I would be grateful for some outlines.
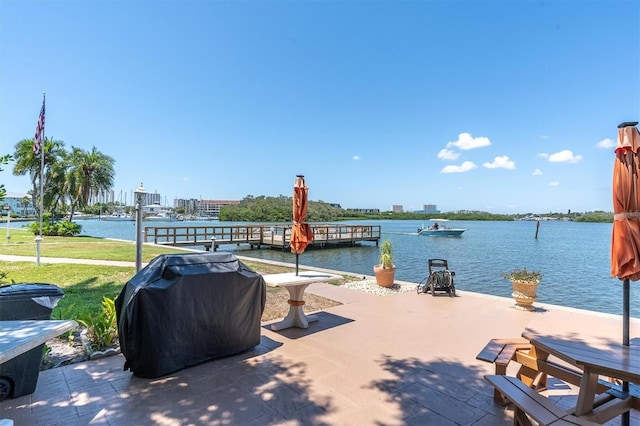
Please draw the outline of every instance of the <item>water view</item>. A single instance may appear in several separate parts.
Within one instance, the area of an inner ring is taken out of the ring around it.
[[[418,283],[428,275],[427,260],[431,258],[443,258],[448,260],[450,269],[456,272],[456,289],[506,297],[511,295],[511,283],[501,277],[501,273],[517,267],[540,270],[544,275],[538,290],[538,302],[622,315],[622,285],[620,280],[610,278],[610,251],[611,223],[541,222],[538,239],[535,239],[536,221],[496,222],[472,221],[449,222],[468,229],[461,237],[432,237],[416,235],[417,229],[425,223],[418,221],[382,221],[351,221],[344,224],[381,225],[382,237],[392,241],[394,249],[394,258],[397,268],[396,279]],[[299,257],[300,265],[340,270],[373,276],[372,266],[377,262],[379,248],[372,244],[349,248],[309,249]],[[135,236],[134,222],[114,222],[85,220],[77,222],[83,226],[83,235],[133,240]],[[295,254],[271,249],[251,249],[247,246],[222,245],[218,251],[230,251],[243,256],[295,263]],[[228,222],[145,222],[144,226],[206,226],[235,224]],[[640,289],[636,283],[631,283],[631,316],[640,318]]]

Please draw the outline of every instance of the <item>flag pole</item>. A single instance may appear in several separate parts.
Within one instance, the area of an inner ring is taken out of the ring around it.
[[[44,117],[39,117],[39,124],[42,119],[42,126],[40,136],[41,143],[39,148],[40,158],[40,180],[39,184],[40,188],[39,224],[39,234],[36,238],[36,265],[40,267],[40,247],[43,237],[42,238],[43,220],[43,182],[44,164],[45,138],[45,127],[44,112],[46,95],[43,91],[43,105],[41,113]]]

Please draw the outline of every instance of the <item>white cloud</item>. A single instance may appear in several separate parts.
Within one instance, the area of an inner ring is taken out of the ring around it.
[[[465,161],[459,166],[450,165],[445,167],[441,170],[441,173],[463,173],[471,170],[476,168],[477,167],[473,162],[469,161]]]
[[[515,162],[511,161],[508,156],[498,156],[500,157],[495,157],[492,163],[485,162],[483,165],[486,168],[492,169],[497,168],[502,168],[506,169],[511,170],[515,169]]]
[[[556,181],[553,181],[549,183],[549,186],[555,187],[560,185],[560,182]]]
[[[532,174],[534,176],[543,175],[543,172],[539,169],[535,169]]]
[[[538,156],[548,160],[550,162],[562,162],[577,163],[583,159],[583,155],[574,155],[572,151],[568,150],[563,150],[556,153],[551,154],[545,153],[539,153]]]
[[[616,144],[613,140],[609,138],[606,138],[597,143],[597,147],[602,149],[611,148],[615,146]]]
[[[446,147],[456,147],[462,150],[468,150],[487,146],[491,145],[489,138],[485,137],[480,137],[474,138],[468,133],[460,133],[457,141],[451,141],[447,143]]]
[[[182,177],[181,180],[186,182],[190,180],[189,179],[188,177]]]
[[[549,139],[550,139],[550,136],[546,135],[542,135],[541,137],[540,135],[541,139],[546,139],[544,140]]]
[[[440,150],[438,154],[438,158],[444,160],[456,160],[459,156],[460,154],[456,152],[445,148],[445,149]]]
[[[354,161],[356,161],[360,160],[360,156],[356,155],[354,155],[353,158]]]

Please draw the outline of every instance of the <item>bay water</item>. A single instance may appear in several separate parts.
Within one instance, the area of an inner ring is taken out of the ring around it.
[[[455,272],[456,289],[511,298],[511,283],[500,275],[517,267],[541,271],[543,277],[538,289],[538,302],[622,315],[622,281],[610,277],[610,249],[612,224],[553,221],[541,221],[536,240],[536,221],[453,221],[446,224],[467,229],[460,237],[439,237],[417,236],[418,226],[429,224],[414,220],[366,220],[339,223],[359,225],[380,225],[383,239],[388,238],[393,244],[396,279],[418,283],[425,280],[428,274],[428,258],[440,258],[448,260],[449,269]],[[374,244],[363,244],[357,247],[310,249],[299,255],[299,265],[346,271],[371,276],[379,254],[379,248]],[[135,222],[83,220],[76,222],[82,225],[82,235],[130,240],[135,240]],[[249,246],[221,245],[218,251],[230,251],[241,256],[295,263],[295,255],[290,252],[265,248],[252,250]],[[145,222],[144,226],[185,226],[248,225],[246,223],[208,221],[186,222]],[[632,282],[630,316],[640,318],[640,283]],[[424,294],[416,297],[432,297]],[[204,247],[193,247],[200,250]]]

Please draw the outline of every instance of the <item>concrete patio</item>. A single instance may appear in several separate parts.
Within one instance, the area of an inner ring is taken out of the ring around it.
[[[80,425],[97,424],[120,425],[404,425],[506,425],[512,423],[512,409],[494,405],[492,389],[482,377],[493,372],[493,366],[474,358],[491,338],[518,337],[527,326],[608,337],[615,342],[621,341],[622,329],[620,317],[537,303],[537,312],[515,310],[511,299],[458,291],[455,298],[413,292],[384,297],[315,282],[306,291],[339,301],[344,304],[317,313],[319,320],[306,329],[289,328],[275,333],[263,322],[261,344],[252,350],[235,356],[211,361],[159,379],[140,379],[123,370],[124,357],[120,355],[40,372],[37,390],[33,394],[0,402],[0,418],[12,419],[15,425]],[[576,394],[575,388],[561,386],[552,397],[560,404],[569,404]],[[631,338],[640,335],[640,322],[634,319],[631,326]],[[631,423],[640,424],[640,414],[634,410]],[[619,417],[607,424],[620,424]]]

